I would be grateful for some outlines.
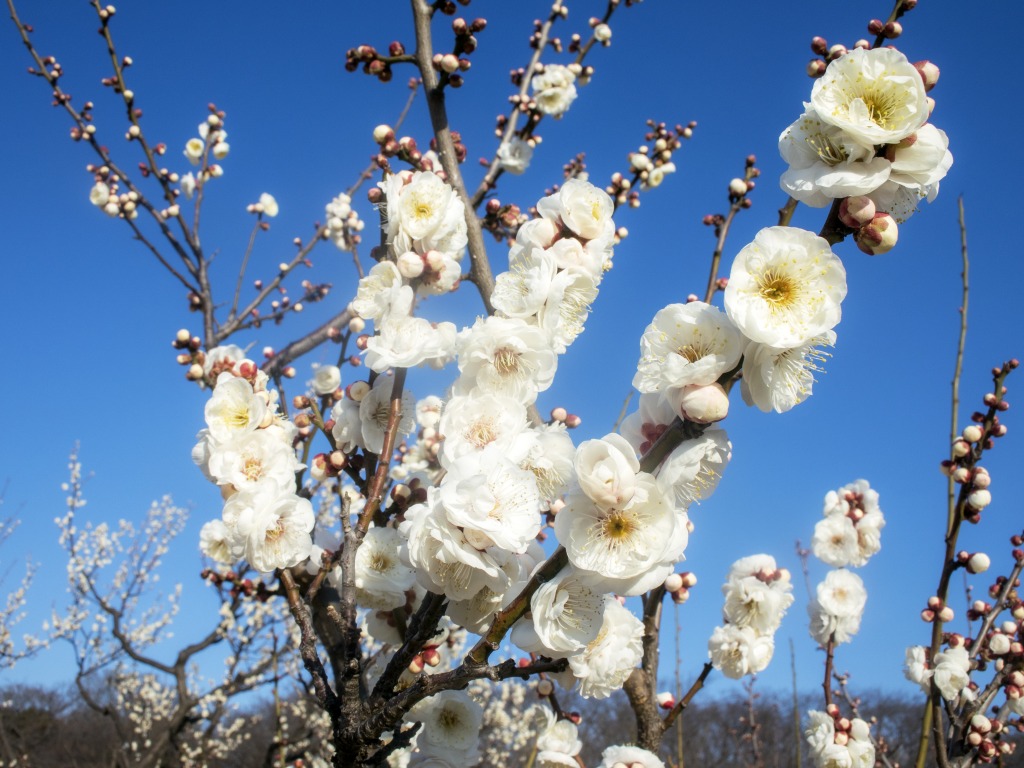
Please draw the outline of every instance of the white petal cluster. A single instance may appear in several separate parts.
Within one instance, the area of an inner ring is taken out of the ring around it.
[[[878,211],[889,213],[898,223],[907,220],[922,199],[933,200],[937,193],[939,183],[953,163],[945,134],[926,122],[931,108],[920,73],[901,52],[888,48],[856,49],[832,61],[821,78],[816,81],[804,114],[783,132],[778,143],[781,155],[790,166],[781,179],[781,187],[792,197],[815,208],[829,205],[835,200],[865,194],[873,199]]]
[[[467,242],[464,204],[452,187],[431,171],[405,172],[390,175],[380,184],[386,195],[387,240],[394,253],[399,255],[411,251],[424,256],[430,251],[437,251],[456,261],[460,260]]]
[[[827,564],[836,567],[862,567],[871,556],[880,550],[880,532],[886,521],[878,505],[878,493],[871,489],[867,481],[862,479],[827,494],[825,498],[823,519],[816,525],[812,544],[813,554]]]
[[[870,736],[870,725],[865,721],[858,718],[851,720],[842,719],[838,722],[828,713],[813,710],[808,712],[808,725],[804,733],[816,768],[872,768],[875,764],[875,749]]]
[[[807,231],[790,227],[769,227],[758,232],[753,242],[744,247],[735,258],[724,296],[725,309],[730,319],[749,340],[781,349],[797,347],[830,330],[841,320],[840,306],[847,293],[845,268],[833,253],[827,241]]]
[[[551,710],[544,708],[540,710],[544,719],[543,725],[538,728],[536,764],[543,768],[554,768],[554,766],[578,766],[575,756],[579,754],[583,746],[578,734],[578,727],[570,719],[560,719]]]
[[[391,399],[395,380],[385,374],[376,378],[372,387],[358,402],[347,396],[335,404],[331,412],[331,418],[335,423],[331,432],[340,450],[347,451],[360,447],[379,454],[383,447],[384,436],[389,422]],[[411,393],[403,389],[399,410],[398,436],[409,435],[415,429],[415,398]]]
[[[763,671],[771,660],[774,650],[774,633],[779,627],[786,610],[793,603],[791,578],[787,569],[778,568],[772,556],[760,554],[743,558],[733,563],[722,591],[725,598],[723,612],[724,626],[716,627],[708,641],[709,656],[714,667],[733,680]]]
[[[205,407],[207,427],[198,434],[199,441],[193,450],[193,459],[211,481],[219,485],[226,500],[221,520],[206,523],[200,534],[200,547],[204,554],[221,564],[229,565],[243,559],[258,571],[265,572],[297,565],[308,558],[312,549],[313,510],[309,500],[295,494],[295,473],[302,469],[292,448],[294,426],[280,418],[276,410],[276,394],[265,390],[265,377],[254,376],[257,387],[232,371],[241,373],[256,369],[252,361],[240,359],[233,349],[212,350],[207,359],[211,373],[217,372],[216,385]]]
[[[932,668],[932,678],[935,686],[946,700],[953,701],[966,690],[970,682],[971,659],[965,648],[960,645],[939,653],[934,658]]]
[[[533,77],[531,84],[533,91],[533,98],[539,111],[544,114],[559,118],[563,116],[577,96],[577,92],[575,84],[576,76],[567,66],[555,64],[549,64],[544,67],[543,72]]]
[[[664,763],[653,753],[640,747],[628,746],[610,746],[602,754],[602,760],[597,768],[612,768],[620,764],[636,768],[665,768]]]
[[[906,650],[905,656],[904,673],[906,678],[920,686],[923,692],[930,693],[932,673],[928,660],[929,649],[923,646],[909,646]]]
[[[352,201],[349,195],[341,193],[327,204],[325,208],[327,236],[339,250],[350,251],[359,241],[358,233],[364,229],[365,225],[351,205]]]
[[[831,355],[821,347],[833,347],[837,336],[834,331],[828,330],[817,336],[813,337],[794,347],[781,348],[750,341],[744,352],[741,386],[742,397],[748,405],[753,405],[765,412],[774,411],[780,413],[786,412],[803,401],[812,394],[815,373],[824,371],[822,366]]]
[[[817,585],[815,598],[808,606],[811,636],[823,647],[827,645],[831,639],[837,644],[848,643],[859,630],[861,620],[867,597],[866,590],[860,577],[851,571],[844,569],[836,569],[829,572],[824,581]]]
[[[422,728],[417,739],[417,746],[421,755],[443,759],[453,765],[470,765],[474,763],[477,744],[483,721],[483,708],[464,691],[446,690],[433,695],[417,703],[405,716],[409,722],[422,722]]]
[[[497,152],[498,160],[503,171],[516,175],[520,175],[525,172],[529,166],[535,149],[532,143],[517,136],[513,136],[501,144]]]

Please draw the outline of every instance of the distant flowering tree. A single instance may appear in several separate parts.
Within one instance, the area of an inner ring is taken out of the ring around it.
[[[545,118],[565,119],[594,73],[590,53],[612,42],[611,18],[633,3],[613,0],[564,48],[552,32],[569,14],[561,0],[534,26],[529,63],[513,73],[512,109],[497,122],[498,143],[474,192],[462,176],[468,147],[447,119],[487,21],[457,18],[455,2],[412,0],[415,50],[395,41],[384,54],[366,43],[348,50],[345,66],[389,81],[399,67],[414,72],[410,98],[425,99],[433,128],[428,148],[386,124],[373,131],[374,161],[355,185],[325,204],[325,222],[244,302],[241,291],[254,242],[280,208],[269,192],[247,207],[256,221],[233,288],[212,285],[199,215],[230,153],[225,114],[213,105],[180,156],[150,138],[113,37],[114,8],[92,0],[113,67],[105,83],[124,101],[127,139],[142,157],[137,172],[117,159],[93,121],[93,104],[75,102],[63,89],[61,64],[41,55],[9,0],[12,17],[41,77],[72,121],[72,137],[92,150],[90,201],[127,226],[182,287],[203,328],[173,340],[187,379],[210,391],[192,459],[223,497],[221,516],[205,522],[199,543],[222,606],[212,633],[168,665],[146,655],[174,616],[175,600],[129,620],[183,515],[168,502],[153,509],[142,532],[79,527],[80,483],[76,464],[61,533],[68,555],[72,611],[54,618],[52,633],[75,646],[81,692],[96,709],[112,708],[128,764],[163,765],[172,746],[181,766],[227,752],[244,728],[226,714],[231,696],[290,676],[313,689],[330,752],[293,754],[294,764],[448,766],[499,763],[501,746],[479,736],[485,722],[509,734],[509,751],[535,737],[534,766],[578,765],[582,744],[573,715],[561,709],[556,688],[601,700],[624,687],[637,722],[636,744],[606,746],[599,768],[662,768],[661,741],[715,669],[735,680],[763,671],[773,657],[775,633],[793,600],[791,574],[766,553],[735,561],[723,586],[723,623],[709,634],[707,664],[680,700],[657,692],[662,607],[666,597],[684,603],[697,577],[678,570],[693,531],[687,508],[715,492],[732,455],[724,427],[735,384],[746,404],[781,414],[806,401],[833,345],[848,289],[844,265],[832,248],[849,237],[868,255],[888,252],[921,201],[933,199],[952,161],[945,134],[929,122],[938,70],[930,61],[912,63],[892,45],[917,0],[901,0],[850,49],[814,38],[809,100],[779,139],[787,203],[720,274],[727,236],[760,174],[753,155],[728,186],[729,214],[707,218],[717,237],[705,294],[657,310],[641,339],[635,379],[640,405],[609,435],[576,443],[570,433],[580,420],[560,407],[542,417],[535,401],[554,384],[561,357],[582,333],[626,231],[615,219],[675,172],[673,157],[695,126],[649,122],[644,144],[604,186],[593,184],[578,158],[528,212],[492,196],[500,176],[528,171]],[[930,645],[907,651],[907,671],[929,698],[918,761],[960,766],[992,761],[1013,748],[1004,735],[1024,715],[1020,537],[1015,537],[1012,568],[971,611],[982,627],[974,639],[947,633],[949,576],[958,568],[984,572],[988,557],[956,550],[957,532],[989,503],[989,476],[977,462],[1007,428],[998,421],[1012,360],[997,369],[986,407],[953,443],[947,551],[937,592],[923,613],[934,629]],[[876,493],[862,479],[828,494],[811,542],[814,555],[833,568],[814,591],[809,631],[826,651],[823,711],[808,712],[806,738],[818,768],[843,768],[889,762],[852,700],[835,701],[832,655],[857,633],[868,595],[856,569],[879,550],[883,517]],[[308,303],[327,300],[330,285],[303,281],[297,300],[283,291],[316,246],[327,239],[354,256],[355,277],[334,317],[257,362],[240,343],[267,323],[289,321]],[[470,322],[431,321],[419,313],[424,299],[472,287],[485,310]],[[329,340],[338,345],[337,365],[320,365],[301,394],[282,394],[301,357]],[[367,271],[357,258],[366,230],[353,196],[368,179],[381,233]],[[189,667],[193,655],[218,643],[232,648],[224,681],[200,681]],[[417,400],[408,385],[420,366],[449,371],[448,388]],[[543,704],[519,728],[501,708],[527,711],[521,680],[532,680]],[[827,210],[818,233],[789,226],[798,203]],[[103,702],[88,684],[103,669],[114,682]],[[485,231],[508,253],[495,268],[487,256]],[[434,51],[442,16],[452,16],[450,40]]]

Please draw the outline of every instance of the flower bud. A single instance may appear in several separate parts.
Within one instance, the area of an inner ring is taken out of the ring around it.
[[[361,318],[357,316],[350,319],[348,324],[348,328],[351,333],[360,334],[365,328],[365,321]]]
[[[667,391],[667,397],[676,412],[683,418],[696,423],[706,424],[719,421],[727,417],[729,406],[728,395],[720,384],[714,383],[709,385],[690,385],[680,388],[673,388]]]
[[[955,617],[953,609],[949,606],[945,606],[935,615],[940,622],[945,623],[951,622]]]
[[[971,719],[971,728],[976,731],[983,734],[988,733],[991,729],[991,723],[988,718],[981,714],[976,714]]]
[[[983,573],[988,570],[991,564],[989,556],[981,552],[972,554],[967,563],[967,568],[970,573],[975,574]]]
[[[399,273],[404,277],[408,279],[413,279],[420,276],[424,270],[424,263],[422,258],[411,250],[400,255],[397,260],[397,265]]]
[[[664,709],[671,710],[675,705],[675,700],[673,695],[669,692],[661,692],[656,695],[656,699],[659,706]]]
[[[732,197],[740,197],[746,194],[748,190],[746,181],[739,178],[733,178],[729,184],[729,192]]]
[[[667,592],[675,592],[683,586],[683,579],[681,575],[677,573],[672,573],[665,579],[664,588]]]
[[[352,401],[359,402],[369,393],[370,389],[368,382],[364,381],[357,381],[348,385],[346,389],[346,394]]]
[[[604,43],[610,40],[612,35],[612,32],[608,24],[602,23],[596,26],[593,31],[594,38],[599,42]]]
[[[876,213],[875,202],[866,196],[855,196],[844,199],[840,204],[839,215],[842,222],[851,229],[858,229],[872,221]]]
[[[553,683],[547,679],[538,680],[537,691],[538,695],[545,697],[551,695],[554,689]]]
[[[940,69],[930,61],[924,60],[923,61],[915,62],[914,66],[921,75],[924,85],[926,91],[930,91],[937,84],[940,74]]]
[[[961,458],[967,455],[970,451],[970,445],[964,440],[959,438],[952,443],[952,455],[956,458]]]
[[[991,493],[985,489],[978,489],[969,494],[967,501],[969,506],[976,510],[981,510],[988,506],[991,502]]]
[[[981,440],[984,431],[978,426],[973,424],[966,427],[962,432],[963,439],[970,443],[975,443]]]
[[[1007,635],[1003,634],[994,634],[989,641],[989,650],[992,655],[1000,656],[1006,654],[1010,651],[1011,641]]]
[[[394,133],[391,127],[385,124],[380,124],[373,129],[373,139],[379,146],[394,138]]]
[[[877,211],[872,221],[862,227],[854,234],[854,238],[861,251],[869,255],[878,255],[886,253],[894,247],[898,239],[898,227],[894,219],[887,213]]]

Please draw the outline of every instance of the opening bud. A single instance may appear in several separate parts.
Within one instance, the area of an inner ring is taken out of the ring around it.
[[[844,199],[840,205],[839,216],[842,222],[852,229],[859,229],[873,220],[876,213],[875,202],[866,196],[855,196]]]
[[[668,390],[667,395],[669,401],[677,413],[683,418],[692,422],[704,424],[717,422],[725,418],[728,414],[729,403],[728,395],[723,387],[717,382],[709,385],[692,385]]]
[[[861,251],[869,255],[878,255],[886,253],[894,247],[898,239],[898,227],[894,219],[889,214],[882,212],[876,212],[874,218],[867,224],[863,226],[854,234],[854,238]]]

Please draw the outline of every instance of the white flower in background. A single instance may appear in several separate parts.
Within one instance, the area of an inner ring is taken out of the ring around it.
[[[611,432],[603,438],[585,441],[577,447],[573,463],[581,490],[589,499],[602,508],[625,507],[632,501],[636,489],[640,464],[630,444],[620,435]]]
[[[399,552],[402,539],[397,529],[373,527],[368,530],[356,554],[355,573],[356,599],[359,605],[376,610],[390,610],[404,605],[406,601],[406,591],[412,588],[416,578],[411,570],[401,562]]]
[[[571,568],[564,568],[555,578],[539,587],[532,597],[530,603],[534,628],[541,643],[557,656],[579,651],[597,638],[602,627],[605,595],[595,590],[580,580],[579,574]]]
[[[814,111],[810,109],[782,133],[779,140],[779,152],[790,167],[781,177],[781,187],[787,194],[804,203],[817,208],[832,204],[833,199],[868,194],[879,188],[889,178],[891,164],[886,158],[876,156],[874,149],[859,142],[838,128],[823,121]]]
[[[858,48],[831,62],[823,77],[815,81],[811,96],[811,105],[822,120],[841,129],[868,147],[896,143],[922,126],[929,116],[929,106],[921,75],[902,53],[891,48],[862,49]]]
[[[299,463],[292,447],[267,430],[257,430],[256,432],[243,434],[223,442],[215,443],[209,448],[208,471],[215,483],[222,486],[232,486],[237,490],[250,490],[260,483],[272,478],[282,489],[295,485],[295,473],[305,466]]]
[[[231,532],[222,520],[211,520],[204,524],[200,532],[200,549],[202,554],[223,565],[231,565],[237,560],[232,554],[232,550],[238,548],[233,544]]]
[[[772,635],[761,635],[751,628],[728,624],[723,627],[716,627],[708,641],[709,657],[714,668],[719,670],[729,679],[739,679],[748,674],[755,674],[764,670],[772,658],[774,647]]]
[[[108,184],[98,180],[90,190],[89,198],[91,203],[95,206],[103,208],[110,199],[110,190]]]
[[[655,165],[646,172],[646,176],[642,178],[641,189],[646,190],[652,189],[661,185],[667,175],[674,173],[677,169],[674,163],[670,162],[666,162],[659,165]]]
[[[824,581],[818,584],[816,590],[816,597],[807,607],[811,619],[810,630],[811,635],[822,647],[826,646],[833,635],[836,644],[848,643],[859,630],[861,619],[866,602],[867,594],[862,581],[855,573],[845,569],[837,569],[829,572]]]
[[[529,166],[534,152],[534,147],[527,141],[514,134],[510,139],[502,143],[497,151],[497,155],[501,168],[508,173],[519,175],[525,172]]]
[[[565,237],[554,242],[548,250],[554,256],[557,266],[561,269],[568,269],[575,268],[584,270],[593,277],[595,284],[599,284],[602,279],[606,267],[610,268],[613,251],[613,234],[609,232],[598,237],[584,242],[573,237]]]
[[[231,344],[218,346],[206,352],[203,364],[204,376],[209,384],[215,384],[220,374],[225,371],[232,371],[237,363],[245,359],[245,352],[239,346]]]
[[[279,205],[274,197],[268,193],[261,193],[259,200],[259,204],[262,208],[262,212],[265,216],[273,218],[277,216],[279,212]]]
[[[230,151],[230,146],[228,142],[224,141],[218,141],[211,147],[211,153],[216,159],[221,160],[225,159],[228,155]]]
[[[602,761],[597,768],[613,768],[619,764],[623,764],[632,768],[665,768],[664,763],[654,754],[637,746],[610,746],[602,753]]]
[[[948,149],[948,139],[945,133],[930,124],[925,124],[916,133],[897,144],[889,147],[887,155],[892,161],[892,170],[889,180],[870,195],[879,210],[887,212],[899,223],[906,221],[917,209],[918,204],[924,199],[931,203],[938,194],[940,180],[944,178],[952,164],[953,158]]]
[[[790,227],[769,227],[759,231],[753,242],[744,247],[735,258],[724,295],[724,304],[728,316],[748,339],[778,348],[796,347],[832,329],[841,319],[841,303],[847,292],[845,268],[833,253],[827,241],[807,231]]]
[[[435,395],[430,395],[416,402],[416,420],[419,425],[424,428],[430,428],[435,427],[439,424],[440,418],[444,403],[441,398]]]
[[[967,687],[970,682],[970,676],[971,660],[965,648],[961,645],[936,654],[933,665],[933,681],[936,687],[944,698],[949,701],[955,700]]]
[[[749,405],[754,405],[764,412],[775,411],[782,414],[812,395],[815,373],[824,371],[822,366],[831,355],[820,347],[833,347],[837,336],[834,331],[829,330],[791,348],[778,348],[750,341],[744,352],[741,391],[744,401]]]
[[[483,720],[483,708],[464,691],[446,690],[433,695],[417,703],[405,716],[407,721],[424,723],[416,741],[421,748],[430,747],[461,752],[467,752],[476,746]]]
[[[511,249],[509,257],[509,269],[497,276],[491,299],[493,306],[508,316],[526,319],[531,318],[539,312],[548,296],[557,270],[554,256],[548,251],[538,247],[521,247]]]
[[[240,492],[231,497],[225,506],[224,517],[226,523],[229,516],[229,507],[234,503],[238,504],[235,527],[244,547],[242,555],[256,570],[264,573],[297,565],[309,557],[312,545],[311,533],[315,520],[311,503],[271,481],[261,484],[260,490]],[[230,516],[235,517],[233,509]]]
[[[533,474],[501,456],[467,455],[451,464],[439,490],[439,495],[449,523],[461,529],[467,541],[476,548],[483,549],[494,546],[519,554],[523,553],[540,530],[539,496]]]
[[[478,319],[472,327],[461,332],[459,337],[458,364],[461,374],[454,384],[454,394],[465,395],[474,392],[506,395],[528,405],[534,402],[539,392],[547,389],[552,383],[557,365],[557,356],[551,348],[544,330],[516,318],[501,318],[492,316],[485,319]]]
[[[731,459],[731,444],[724,429],[713,427],[705,430],[700,437],[683,441],[657,469],[658,485],[674,499],[678,508],[686,508],[692,503],[707,499],[717,488],[725,468]]]
[[[370,270],[359,282],[356,298],[351,302],[352,309],[361,317],[368,320],[380,319],[387,315],[398,301],[403,288],[402,276],[393,262],[385,260],[377,263]]]
[[[793,601],[791,580],[788,571],[778,568],[774,559],[768,555],[757,555],[741,559],[733,564],[722,590],[725,599],[723,611],[723,618],[732,625],[753,628],[758,634],[771,634],[777,630],[786,611]]]
[[[640,455],[646,454],[654,443],[672,423],[677,416],[671,403],[665,398],[664,393],[646,393],[639,396],[638,410],[626,417],[620,427],[620,432]]]
[[[606,699],[615,691],[621,688],[635,667],[639,664],[643,653],[642,640],[644,631],[642,622],[613,597],[606,596],[604,606],[601,627],[597,637],[582,651],[569,657],[570,669],[558,676],[559,681],[569,684],[562,686],[571,689],[573,682],[578,683],[580,695],[586,698]]]
[[[933,673],[928,662],[928,649],[923,646],[910,646],[906,649],[905,658],[904,673],[906,678],[920,686],[923,692],[929,693],[932,675]]]
[[[537,727],[538,734],[536,743],[537,755],[537,765],[544,768],[563,765],[571,768],[579,765],[574,758],[582,749],[582,742],[579,738],[577,725],[571,720],[560,718],[552,711],[544,707],[536,707],[543,722]]]
[[[575,85],[576,76],[568,67],[556,64],[545,65],[543,72],[533,77],[531,83],[534,93],[533,97],[537,105],[537,109],[544,114],[559,118],[566,112],[577,96],[577,91]]]
[[[609,195],[603,190],[588,182],[573,178],[567,180],[556,193],[540,200],[537,205],[538,214],[553,221],[560,222],[574,234],[584,240],[591,240],[610,235],[614,230],[612,215],[614,211],[614,205]]]
[[[449,464],[465,456],[485,452],[508,457],[511,446],[518,436],[529,428],[526,407],[517,400],[506,396],[491,394],[478,394],[469,396],[454,396],[445,406],[437,429],[446,437],[442,445],[441,461]]]
[[[205,144],[203,140],[198,138],[192,138],[186,143],[184,153],[183,153],[192,165],[198,165],[203,155]]]
[[[671,304],[659,311],[641,337],[641,351],[633,386],[643,393],[658,392],[673,387],[712,383],[738,363],[743,350],[743,337],[727,316],[716,307],[699,301],[686,304]]]
[[[179,184],[180,189],[185,198],[190,200],[195,192],[196,186],[196,180],[194,175],[190,172],[180,177]]]
[[[362,421],[360,415],[360,403],[346,397],[334,405],[331,411],[331,419],[334,423],[332,434],[339,449],[345,452],[350,452],[358,447],[365,447],[362,428]]]
[[[834,744],[835,730],[835,720],[825,712],[810,710],[808,714],[808,727],[803,731],[813,756],[823,753],[827,747]]]
[[[222,373],[212,394],[205,406],[205,417],[207,425],[214,440],[224,442],[243,435],[248,435],[256,431],[264,420],[270,416],[266,399],[258,395],[247,381],[227,373]]]
[[[394,378],[382,375],[377,377],[372,388],[359,403],[359,415],[361,426],[363,444],[367,450],[379,454],[383,447],[384,436],[389,420]],[[415,397],[403,388],[399,411],[397,434],[400,437],[410,434],[415,428]]]
[[[315,370],[312,386],[313,390],[317,395],[324,396],[333,394],[341,385],[341,372],[339,366],[329,365],[321,365]]]
[[[857,560],[859,552],[857,531],[852,520],[844,515],[829,515],[818,522],[815,527],[812,542],[812,550],[814,555],[823,562],[834,567],[845,567]]]
[[[459,259],[467,241],[464,204],[452,187],[431,171],[405,172],[390,175],[379,186],[386,192],[387,240],[397,254],[412,251],[423,254],[433,249]]]

